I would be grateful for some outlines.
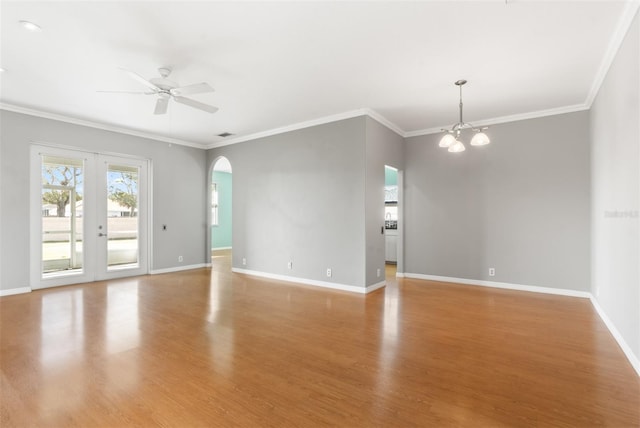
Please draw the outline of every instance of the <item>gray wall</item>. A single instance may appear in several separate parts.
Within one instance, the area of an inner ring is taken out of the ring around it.
[[[640,196],[640,27],[638,14],[635,19],[602,85],[591,110],[592,184],[592,293],[638,359],[640,355],[640,228],[639,224]]]
[[[366,179],[365,188],[366,212],[365,216],[366,236],[366,286],[385,281],[385,236],[381,233],[381,229],[384,225],[384,203],[385,165],[392,166],[399,170],[403,170],[403,161],[404,139],[400,136],[371,118],[366,117]],[[377,277],[377,269],[381,269],[381,276]]]
[[[440,134],[408,138],[405,147],[405,273],[412,273],[585,291],[589,291],[590,227],[590,189],[589,112],[579,112],[492,126],[487,132],[493,141],[489,146],[467,148],[463,153],[455,154],[438,147]],[[494,277],[487,276],[489,267],[497,269]]]
[[[31,142],[54,144],[85,150],[133,155],[151,160],[153,169],[153,227],[152,270],[205,263],[204,254],[206,235],[206,158],[204,150],[175,145],[143,138],[0,110],[0,171],[2,188],[0,195],[0,228],[2,232],[1,251],[0,288],[5,289],[29,287],[29,168],[29,150]],[[161,232],[161,224],[167,224],[169,230]],[[182,263],[178,263],[178,254],[185,258]]]
[[[233,267],[260,272],[361,287],[365,287],[365,228],[363,222],[365,207],[365,117],[359,117],[214,149],[208,151],[208,166],[219,156],[228,157],[233,170]],[[326,276],[326,268],[334,270],[331,279]],[[286,263],[293,260],[293,269],[289,270]],[[246,258],[247,266],[242,266],[242,258]]]

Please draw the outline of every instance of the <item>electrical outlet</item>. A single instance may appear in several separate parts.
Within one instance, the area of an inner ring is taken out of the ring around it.
[[[381,269],[378,268],[377,271],[377,277],[380,277],[381,275]]]
[[[294,262],[290,261],[289,261],[287,265],[287,268],[291,270],[292,268],[292,263]]]
[[[181,255],[179,256],[178,257],[178,262],[183,262],[183,256]]]
[[[495,276],[495,268],[489,268],[489,276]]]
[[[242,265],[245,266],[246,266],[246,258],[242,258]]]
[[[332,270],[331,268],[327,268],[326,273],[327,277],[331,277],[332,275]]]

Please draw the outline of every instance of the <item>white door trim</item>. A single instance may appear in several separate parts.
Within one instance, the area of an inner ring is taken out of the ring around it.
[[[129,155],[104,152],[94,152],[72,147],[38,142],[31,142],[30,153],[30,235],[29,239],[30,247],[30,289],[38,289],[94,281],[101,277],[97,274],[96,257],[84,257],[82,273],[75,273],[48,278],[42,278],[42,251],[41,238],[42,234],[41,191],[41,153],[56,156],[85,159],[85,170],[96,171],[96,160],[98,156],[114,157],[126,160],[134,160],[145,165],[145,172],[141,172],[145,178],[147,190],[143,201],[146,206],[146,225],[140,230],[140,234],[144,235],[144,241],[140,238],[140,246],[145,248],[146,257],[140,259],[140,269],[134,271],[124,270],[108,274],[105,278],[140,275],[149,273],[151,264],[152,220],[153,216],[151,191],[152,187],[152,162],[148,159]],[[97,227],[95,216],[83,216],[83,245],[96,247]],[[85,192],[84,199],[86,206],[96,206],[96,192]],[[95,175],[85,173],[85,187],[96,189]]]

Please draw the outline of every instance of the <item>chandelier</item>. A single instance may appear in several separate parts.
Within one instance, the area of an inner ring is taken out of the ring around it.
[[[474,134],[470,142],[471,146],[482,146],[490,143],[490,139],[483,131],[489,128],[487,127],[477,128],[470,124],[463,121],[462,86],[468,82],[462,78],[454,83],[460,88],[459,117],[459,122],[453,125],[451,129],[442,129],[445,133],[438,146],[448,148],[448,152],[461,152],[466,150],[465,146],[460,139],[461,131],[468,129],[472,130]]]

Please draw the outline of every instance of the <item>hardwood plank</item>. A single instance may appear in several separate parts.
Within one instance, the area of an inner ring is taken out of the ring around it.
[[[211,426],[216,427],[285,426],[640,426],[640,380],[587,299],[574,298],[407,279],[395,280],[395,267],[387,267],[388,286],[365,296],[230,273],[230,251],[214,254],[213,268],[77,285],[0,298],[0,426]]]

